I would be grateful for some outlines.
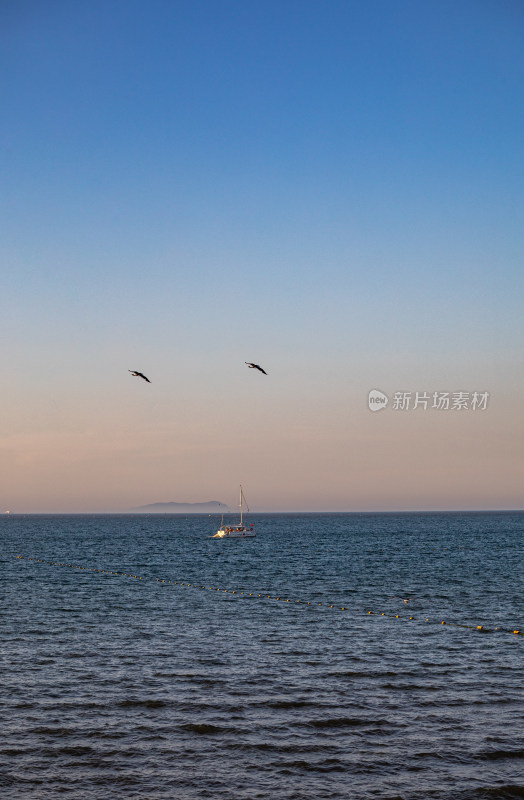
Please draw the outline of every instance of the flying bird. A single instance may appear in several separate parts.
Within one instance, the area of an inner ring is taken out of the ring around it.
[[[128,370],[133,376],[140,377],[143,379],[147,382],[151,383],[151,382],[143,373],[136,371],[132,370]]]
[[[253,368],[258,370],[264,374],[267,375],[267,374],[263,368],[258,365],[254,363],[249,362],[245,362],[248,366],[249,368]]]

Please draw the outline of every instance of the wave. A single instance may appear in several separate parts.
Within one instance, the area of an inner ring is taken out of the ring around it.
[[[91,754],[95,752],[93,748],[89,746],[67,746],[67,747],[58,748],[60,749],[53,754],[55,755],[59,754],[63,755],[78,756],[82,756]]]
[[[512,750],[508,750],[500,749],[502,750],[485,751],[478,753],[476,757],[481,760],[495,760],[516,758],[524,758],[524,749]]]
[[[504,785],[497,787],[481,787],[465,794],[458,800],[521,800],[524,796],[524,785]]]
[[[40,726],[26,731],[30,734],[44,735],[56,737],[62,737],[75,736],[79,733],[76,728],[51,727],[52,726]]]
[[[153,709],[166,707],[169,704],[165,701],[161,700],[146,699],[144,700],[126,700],[122,701],[117,704],[120,708],[140,707],[151,708]]]
[[[318,707],[319,704],[317,702],[304,700],[277,700],[261,704],[265,707],[271,708],[276,710],[281,709],[288,709],[309,707],[314,706]]]
[[[233,732],[232,729],[214,725],[207,723],[187,723],[180,726],[182,730],[189,732],[196,733],[200,735],[215,735]]]
[[[285,762],[273,762],[270,766],[276,767],[285,774],[289,774],[292,771],[321,772],[319,773],[338,772],[343,772],[348,769],[348,765],[338,759],[327,759],[322,762],[311,762],[300,760]]]
[[[342,718],[333,718],[314,720],[310,720],[308,724],[316,728],[331,728],[352,727],[375,726],[381,726],[390,725],[391,723],[384,719],[379,719],[375,720],[371,719],[340,717]]]

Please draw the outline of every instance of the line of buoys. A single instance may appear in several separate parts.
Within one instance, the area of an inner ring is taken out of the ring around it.
[[[177,585],[177,586],[201,589],[227,593],[245,595],[251,597],[256,596],[263,599],[280,601],[290,603],[292,599],[266,594],[257,594],[240,590],[229,590],[224,588],[193,584],[182,581],[173,581],[169,579],[155,578],[157,583]],[[93,573],[112,575],[140,580],[144,580],[144,576],[110,570],[104,570],[92,567],[85,567],[80,565],[64,562],[52,561],[17,555],[17,559],[57,566],[63,566]],[[486,633],[492,632],[509,633],[520,636],[524,636],[524,630],[518,629],[507,629],[499,627],[490,628],[480,625],[469,625],[441,620],[440,625],[466,629]],[[390,614],[368,610],[366,615],[380,616],[393,619],[400,619],[404,621],[418,621],[414,616],[404,617],[398,614]],[[347,607],[317,602],[316,605],[341,611],[352,611],[359,614],[359,608],[350,609]],[[312,605],[312,601],[295,600],[295,604]],[[428,617],[424,622],[436,622]]]

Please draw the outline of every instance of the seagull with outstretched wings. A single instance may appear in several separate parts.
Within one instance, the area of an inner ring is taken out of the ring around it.
[[[140,377],[146,381],[146,382],[151,383],[151,382],[143,373],[133,370],[128,370],[133,376]]]
[[[258,370],[264,374],[267,375],[267,373],[263,368],[256,364],[251,362],[245,362],[248,366],[249,368],[253,368]]]

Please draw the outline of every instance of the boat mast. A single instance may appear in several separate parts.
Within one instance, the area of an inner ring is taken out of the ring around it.
[[[240,484],[240,500],[239,504],[240,510],[240,526],[242,526],[242,487]]]

